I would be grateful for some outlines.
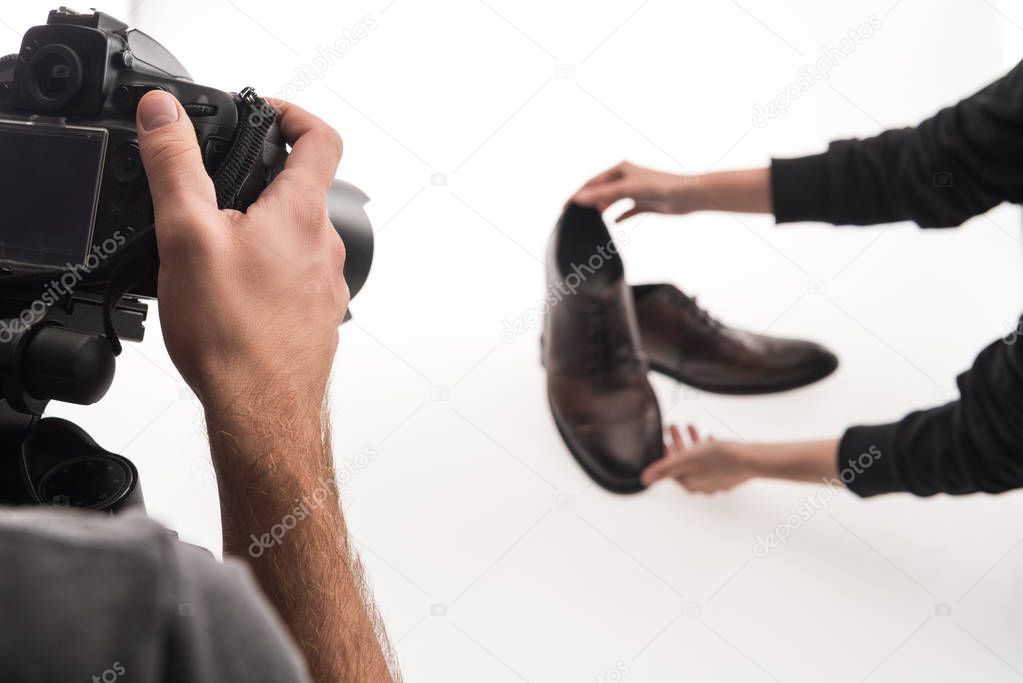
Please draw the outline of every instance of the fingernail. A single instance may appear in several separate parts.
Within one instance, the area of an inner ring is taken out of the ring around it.
[[[139,104],[137,112],[140,125],[147,132],[155,130],[177,121],[179,117],[178,107],[173,97],[167,93],[155,92],[145,96]]]

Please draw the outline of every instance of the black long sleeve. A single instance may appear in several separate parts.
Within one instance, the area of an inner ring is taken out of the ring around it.
[[[1023,62],[1004,77],[914,127],[886,131],[872,138],[834,141],[825,153],[792,159],[773,159],[771,171],[773,205],[777,222],[818,221],[836,224],[861,225],[911,220],[923,227],[952,227],[1005,201],[1023,203]]]
[[[840,442],[838,466],[850,490],[862,496],[901,491],[923,496],[939,493],[962,494],[977,492],[998,493],[1023,486],[1023,338],[1013,334],[988,346],[977,357],[972,367],[958,377],[960,399],[936,408],[912,413],[895,423],[877,426],[859,426],[848,429]],[[859,457],[866,452],[874,457]]]
[[[807,220],[859,225],[911,220],[923,227],[954,226],[1003,202],[1023,203],[1023,62],[1003,78],[913,128],[888,131],[870,139],[834,141],[823,154],[793,159],[773,159],[771,176],[775,215],[778,223]],[[936,408],[915,412],[889,425],[851,427],[839,443],[838,468],[851,491],[862,496],[901,491],[923,496],[941,493],[1001,492],[1023,486],[1023,334],[1014,334],[983,349],[970,369],[958,378],[961,399]]]

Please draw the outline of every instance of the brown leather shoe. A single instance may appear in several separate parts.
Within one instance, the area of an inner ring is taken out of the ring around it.
[[[746,395],[779,392],[811,384],[831,374],[838,367],[838,359],[834,354],[816,343],[757,334],[727,327],[714,319],[676,287],[668,284],[651,284],[631,287],[643,345],[652,369],[685,384],[708,392]]]
[[[548,396],[554,420],[572,455],[592,479],[601,486],[615,493],[633,493],[644,489],[639,477],[644,468],[663,454],[661,418],[657,400],[647,378],[648,365],[642,353],[630,289],[625,282],[622,260],[598,211],[569,204],[554,230],[548,249],[548,310],[544,319],[543,362],[548,374]]]

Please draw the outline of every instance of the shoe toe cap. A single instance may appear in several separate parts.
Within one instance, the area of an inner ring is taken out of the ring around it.
[[[822,378],[835,370],[838,365],[838,357],[832,352],[816,342],[798,340],[788,341],[786,351],[779,360],[779,365],[784,368],[790,368],[793,374],[803,375],[809,377]]]
[[[581,456],[587,459],[587,467],[603,486],[612,490],[641,490],[640,476],[645,467],[660,457],[663,450],[659,415],[654,414],[631,419],[595,424],[580,430],[579,443],[582,451]]]

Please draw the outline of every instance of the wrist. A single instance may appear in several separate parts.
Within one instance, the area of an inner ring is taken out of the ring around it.
[[[273,402],[234,399],[230,403],[204,402],[204,414],[214,465],[219,469],[241,467],[251,474],[275,472],[286,466],[297,471],[306,469],[315,464],[318,470],[327,447],[330,427],[324,400],[298,399],[288,400],[281,397]]]
[[[319,363],[307,358],[305,367],[283,359],[266,358],[261,360],[250,359],[240,362],[229,360],[206,365],[202,372],[190,373],[190,382],[203,406],[207,422],[232,427],[242,424],[261,426],[276,422],[301,422],[322,417],[329,380],[330,362]]]
[[[688,211],[730,211],[748,213],[771,213],[770,180],[769,169],[763,168],[738,171],[727,171],[713,172],[682,177],[680,193],[684,198],[684,203]]]
[[[714,180],[706,174],[697,174],[687,175],[683,174],[678,176],[678,183],[673,194],[673,203],[677,206],[680,213],[686,213],[699,211],[714,210],[720,207],[713,202],[711,193]]]
[[[732,451],[733,457],[739,465],[740,469],[750,477],[775,477],[775,464],[762,448],[756,445],[740,442],[730,442],[729,447]]]
[[[819,441],[746,444],[735,444],[742,451],[739,456],[745,463],[752,476],[808,482],[817,482],[836,477],[837,447],[837,440],[828,439]]]

